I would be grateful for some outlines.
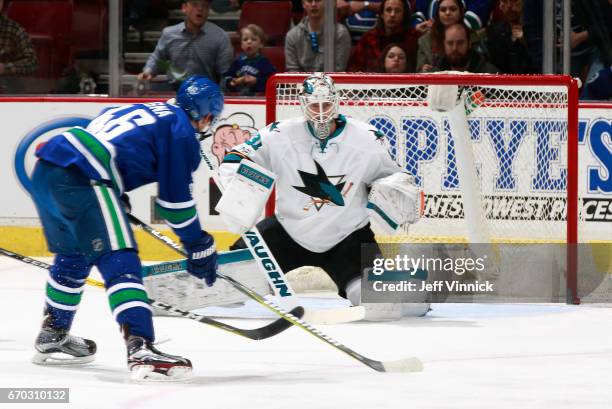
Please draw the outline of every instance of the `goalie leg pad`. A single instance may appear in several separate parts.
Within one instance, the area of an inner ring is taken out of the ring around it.
[[[346,290],[347,297],[354,306],[360,305],[365,308],[365,321],[393,321],[401,319],[403,317],[420,317],[424,316],[431,310],[429,302],[426,302],[422,295],[417,294],[416,299],[409,301],[422,301],[420,302],[386,303],[369,303],[361,301],[361,279],[355,279],[347,285]]]
[[[225,306],[245,302],[248,298],[224,280],[218,280],[213,287],[208,287],[200,280],[194,277],[183,270],[178,269],[144,277],[144,283],[151,298],[167,303],[184,310],[190,310],[212,306]],[[262,295],[272,294],[272,291],[265,278],[259,271],[255,261],[251,260],[241,261],[225,264],[219,263],[219,271],[225,275],[229,276]],[[154,309],[155,315],[169,315],[164,310]]]

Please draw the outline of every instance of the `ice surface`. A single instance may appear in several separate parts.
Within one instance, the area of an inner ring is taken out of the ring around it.
[[[163,351],[186,356],[194,362],[194,378],[190,383],[135,384],[128,382],[124,346],[102,289],[87,287],[72,333],[94,339],[99,349],[96,361],[86,367],[58,368],[40,367],[30,363],[43,305],[45,271],[3,257],[0,261],[0,387],[70,387],[70,404],[56,404],[51,407],[125,409],[182,408],[348,409],[409,408],[506,408],[510,409],[579,408],[612,408],[612,309],[590,306],[542,305],[436,305],[430,316],[423,319],[407,319],[394,323],[358,323],[319,327],[323,331],[347,346],[372,359],[391,360],[417,355],[426,366],[422,373],[378,373],[295,327],[273,338],[262,341],[251,341],[190,320],[165,317],[155,319],[158,337],[171,339],[158,347]],[[250,327],[263,325],[262,319],[229,319],[230,324]],[[41,408],[40,404],[0,404],[2,408]],[[316,299],[308,302],[329,305],[333,301]],[[242,312],[259,308],[248,304]]]

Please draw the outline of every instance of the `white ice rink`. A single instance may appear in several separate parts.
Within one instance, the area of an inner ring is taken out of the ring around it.
[[[158,347],[163,351],[186,356],[193,361],[195,378],[188,383],[136,384],[128,382],[124,346],[102,290],[88,286],[72,332],[93,339],[98,343],[97,361],[85,367],[59,368],[40,367],[29,363],[34,351],[32,345],[39,328],[46,276],[45,271],[5,258],[0,258],[0,387],[70,387],[70,404],[0,404],[0,408],[86,408],[121,409],[186,408],[226,409],[239,408],[292,409],[345,408],[349,409],[408,408],[504,408],[513,409],[578,408],[583,409],[612,408],[612,309],[592,306],[538,305],[437,305],[428,318],[381,324],[359,323],[319,327],[325,332],[351,348],[373,359],[395,359],[413,355],[422,359],[426,369],[421,373],[395,374],[377,373],[296,327],[265,341],[251,341],[187,319],[155,318],[158,337],[171,339]],[[260,326],[265,320],[228,320],[238,326]]]

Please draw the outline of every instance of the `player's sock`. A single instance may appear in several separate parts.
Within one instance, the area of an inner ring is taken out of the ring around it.
[[[164,353],[155,348],[151,342],[142,337],[136,336],[128,336],[126,342],[128,367],[131,372],[131,378],[135,381],[165,381],[184,380],[191,377],[192,365],[189,359]]]
[[[149,304],[146,290],[142,282],[140,262],[134,250],[122,250],[109,253],[98,258],[96,264],[104,279],[110,307],[114,317],[120,326],[129,325],[130,335],[139,336],[154,341],[154,333],[151,308]]]
[[[50,327],[63,330],[67,332],[70,328],[78,307],[80,303],[86,279],[89,273],[91,267],[84,257],[79,255],[66,255],[58,254],[55,258],[54,263],[49,272],[46,288],[46,300],[45,319]]]

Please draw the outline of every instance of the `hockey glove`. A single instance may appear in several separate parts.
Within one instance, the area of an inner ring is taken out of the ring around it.
[[[423,196],[421,191],[414,183],[414,177],[400,171],[389,176],[377,180],[372,184],[372,188],[369,194],[367,208],[371,219],[388,234],[395,234],[398,229],[403,225],[416,223],[419,219],[423,202]]]
[[[188,254],[187,267],[187,271],[194,276],[205,280],[206,283],[210,288],[216,280],[217,274],[217,253],[213,237],[205,231],[202,231],[202,236],[197,241],[183,244]]]

